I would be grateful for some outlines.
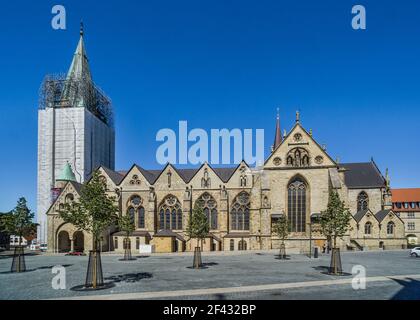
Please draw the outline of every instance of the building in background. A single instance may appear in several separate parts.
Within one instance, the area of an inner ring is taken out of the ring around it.
[[[115,134],[113,124],[113,114],[111,102],[93,82],[84,43],[83,25],[80,32],[80,39],[67,75],[57,76],[46,76],[41,88],[38,116],[38,174],[37,197],[37,221],[39,225],[38,236],[39,243],[45,243],[47,236],[47,223],[46,212],[59,195],[60,190],[54,187],[60,173],[70,166],[74,172],[76,181],[81,184],[89,177],[96,168],[102,165],[114,169],[115,153]]]
[[[405,223],[405,230],[407,237],[408,243],[411,245],[416,245],[420,244],[420,188],[415,188],[411,189],[392,189],[393,210]]]

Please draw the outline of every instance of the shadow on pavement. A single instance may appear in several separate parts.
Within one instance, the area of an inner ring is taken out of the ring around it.
[[[143,279],[148,279],[153,277],[153,274],[146,272],[142,273],[131,273],[113,276],[107,277],[106,276],[105,280],[110,281],[114,283],[119,283],[124,282],[129,283],[133,283],[141,281]]]
[[[390,299],[393,300],[419,300],[420,298],[420,281],[418,280],[411,279],[405,280],[394,279],[390,278],[402,286],[404,287]]]
[[[4,272],[0,272],[0,274],[23,274],[31,272],[34,272],[40,270],[46,270],[51,269],[55,267],[56,267],[56,265],[52,266],[46,266],[40,267],[33,269],[28,269],[24,272],[18,273],[13,273],[9,271]],[[67,264],[63,265],[57,265],[57,266],[61,266],[66,268],[69,267],[74,266],[71,264]]]

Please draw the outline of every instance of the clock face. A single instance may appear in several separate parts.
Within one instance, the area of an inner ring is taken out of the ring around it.
[[[297,132],[294,136],[294,140],[297,142],[300,142],[301,141],[303,137],[302,138],[302,134],[298,133]]]
[[[324,158],[322,156],[318,156],[315,158],[315,162],[318,164],[322,164],[324,162]]]
[[[277,157],[273,160],[274,165],[276,166],[280,166],[282,162],[281,158]]]

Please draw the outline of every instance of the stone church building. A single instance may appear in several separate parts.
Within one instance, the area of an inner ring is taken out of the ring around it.
[[[209,220],[210,232],[203,245],[203,251],[265,250],[279,247],[280,240],[272,234],[272,224],[284,214],[288,219],[292,230],[286,244],[289,250],[296,252],[308,252],[310,247],[323,247],[326,242],[317,222],[320,212],[326,209],[330,190],[336,190],[352,213],[351,227],[348,233],[339,243],[343,249],[354,250],[388,248],[402,248],[406,243],[404,223],[392,210],[392,197],[389,187],[389,179],[383,176],[373,160],[366,163],[337,163],[303,126],[297,112],[296,123],[288,134],[281,135],[278,118],[274,146],[271,154],[261,168],[252,169],[244,162],[234,168],[214,168],[207,163],[196,169],[178,169],[169,163],[163,170],[147,170],[135,164],[127,171],[114,171],[102,166],[98,169],[110,195],[115,196],[121,215],[129,214],[137,227],[131,236],[132,250],[146,244],[154,245],[155,252],[173,252],[190,251],[195,246],[187,237],[185,231],[193,207],[197,205],[203,208]],[[57,212],[65,202],[77,200],[82,186],[75,181],[70,165],[66,165],[62,175],[57,181],[57,187],[63,190],[48,211],[48,248],[55,252],[78,251],[89,250],[92,246],[91,236],[62,221]],[[102,250],[122,252],[124,234],[112,227],[102,236]]]
[[[287,241],[288,251],[308,252],[310,247],[323,247],[327,239],[320,234],[317,219],[322,211],[326,209],[330,191],[336,189],[352,213],[351,228],[339,244],[343,249],[358,250],[365,248],[400,248],[406,244],[404,223],[392,210],[392,198],[389,179],[383,176],[374,162],[341,164],[333,160],[314,138],[312,133],[303,127],[298,112],[293,128],[287,133],[281,134],[279,116],[277,120],[274,144],[270,155],[261,168],[250,168],[244,161],[236,167],[214,168],[207,163],[196,169],[178,169],[170,164],[161,170],[147,170],[138,165],[134,165],[126,171],[111,170],[114,162],[113,128],[109,125],[105,127],[96,123],[108,123],[107,99],[97,93],[93,101],[88,94],[79,98],[70,106],[60,101],[54,105],[53,111],[59,113],[64,107],[66,112],[81,110],[96,119],[93,124],[99,136],[107,135],[108,140],[93,142],[91,135],[92,128],[83,126],[77,129],[84,135],[84,152],[77,152],[72,146],[74,135],[71,130],[66,134],[69,145],[57,144],[64,139],[56,135],[40,130],[40,138],[44,135],[52,154],[59,154],[59,159],[39,163],[40,168],[51,173],[42,188],[37,189],[39,198],[47,199],[46,212],[48,248],[52,252],[86,251],[92,248],[92,236],[63,221],[58,212],[66,202],[77,201],[85,178],[80,172],[89,172],[88,180],[95,163],[103,164],[98,169],[110,195],[115,197],[121,215],[130,215],[137,228],[131,235],[132,249],[138,250],[142,245],[152,245],[156,252],[171,252],[190,251],[195,245],[187,237],[185,232],[192,210],[196,205],[202,207],[208,218],[210,232],[203,244],[203,251],[265,250],[279,247],[280,241],[272,232],[272,224],[283,215],[290,221],[291,233]],[[87,86],[95,92],[92,81],[81,28],[80,40],[65,84],[74,83],[75,76],[82,89]],[[111,225],[101,238],[101,250],[122,252],[124,235]],[[58,128],[52,127],[53,133],[71,126],[64,122]],[[41,142],[39,154],[45,154],[45,149]],[[55,192],[50,201],[49,188]],[[77,181],[74,171],[80,177]],[[64,84],[63,95],[67,92]]]

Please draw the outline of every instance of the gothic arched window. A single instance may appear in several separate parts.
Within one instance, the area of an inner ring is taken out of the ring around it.
[[[159,208],[159,230],[182,230],[182,209],[181,204],[177,198],[172,195],[168,195],[162,202]]]
[[[393,235],[394,233],[395,226],[394,222],[389,222],[387,225],[387,235]]]
[[[232,206],[231,213],[231,230],[250,230],[250,195],[246,192],[241,192],[235,199]]]
[[[145,211],[143,207],[140,207],[138,210],[138,227],[141,228],[145,228]]]
[[[369,198],[366,192],[362,191],[363,192],[359,193],[357,200],[357,212],[367,210],[369,207]]]
[[[195,205],[202,209],[205,214],[209,223],[210,230],[214,230],[218,228],[218,218],[217,203],[215,199],[208,193],[206,192],[198,198]]]
[[[128,202],[129,207],[127,212],[130,216],[131,220],[134,225],[136,225],[136,228],[145,228],[145,210],[143,206],[142,207],[143,201],[141,197],[137,195],[132,195],[134,196],[131,196]],[[136,219],[136,214],[137,216],[137,222]]]
[[[365,229],[364,233],[367,235],[371,235],[372,231],[372,224],[371,222],[367,222],[365,225]]]
[[[133,207],[129,207],[128,210],[128,214],[130,218],[131,223],[135,225],[135,209]]]
[[[297,178],[289,184],[288,191],[288,219],[290,224],[291,232],[306,232],[306,224],[307,202],[307,188],[305,184],[301,178]]]

